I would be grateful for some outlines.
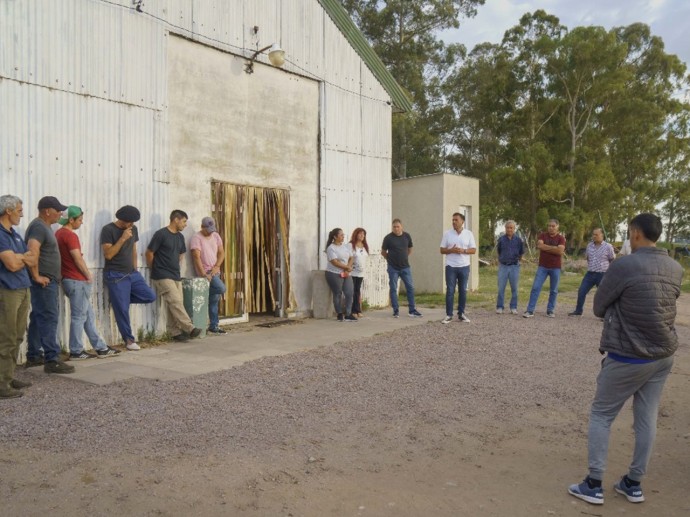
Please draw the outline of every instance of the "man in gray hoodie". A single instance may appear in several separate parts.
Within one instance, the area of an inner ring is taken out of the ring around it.
[[[633,407],[635,442],[632,461],[627,474],[614,484],[614,490],[635,504],[645,501],[640,483],[646,471],[655,438],[659,403],[664,384],[673,364],[673,356],[679,344],[675,329],[676,301],[680,294],[683,268],[669,256],[665,249],[655,247],[662,230],[661,220],[655,215],[646,213],[635,217],[629,225],[632,254],[613,261],[594,298],[594,314],[605,319],[599,351],[606,354],[597,381],[597,387],[590,414],[588,448],[589,474],[582,483],[572,485],[567,489],[570,494],[591,504],[604,504],[602,481],[605,470],[611,425],[625,402],[633,396]]]

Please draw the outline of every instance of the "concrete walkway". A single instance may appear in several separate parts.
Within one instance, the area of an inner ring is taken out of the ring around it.
[[[173,380],[228,369],[262,357],[283,355],[349,340],[368,337],[406,327],[440,321],[446,313],[442,308],[423,310],[423,318],[410,318],[403,306],[400,318],[392,318],[390,309],[367,312],[365,318],[355,323],[339,323],[334,320],[313,319],[297,320],[288,324],[270,328],[254,327],[230,332],[222,336],[212,336],[183,343],[170,343],[134,352],[123,351],[118,357],[105,359],[91,359],[72,363],[76,369],[75,373],[62,377],[78,381],[100,385],[136,378],[163,380]],[[30,368],[37,375],[45,375],[41,368]]]

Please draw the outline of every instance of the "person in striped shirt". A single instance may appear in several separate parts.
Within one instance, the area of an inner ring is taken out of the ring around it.
[[[615,258],[615,252],[613,246],[604,240],[604,234],[602,228],[595,228],[592,233],[592,241],[587,245],[586,252],[586,256],[588,263],[588,269],[579,287],[576,307],[574,311],[568,314],[570,316],[581,316],[583,313],[583,308],[587,294],[595,286],[599,286],[605,273],[608,269],[610,264]]]

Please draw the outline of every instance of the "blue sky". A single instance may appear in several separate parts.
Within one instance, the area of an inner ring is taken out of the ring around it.
[[[512,0],[486,0],[485,5],[478,7],[478,15],[472,19],[462,19],[460,29],[445,32],[442,37],[447,43],[454,42],[464,43],[470,51],[477,43],[486,42],[499,43],[505,31],[518,23],[523,14],[541,9],[559,18],[561,23],[571,29],[580,25],[589,25],[602,26],[608,29],[640,22],[650,25],[653,34],[662,37],[667,53],[676,54],[685,64],[690,64],[690,0],[530,0],[526,1]]]

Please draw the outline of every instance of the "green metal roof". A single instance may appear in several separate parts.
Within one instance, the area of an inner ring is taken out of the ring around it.
[[[357,27],[339,0],[319,0],[321,5],[361,58],[390,96],[394,107],[401,111],[412,111],[412,103],[404,90],[397,82]]]

